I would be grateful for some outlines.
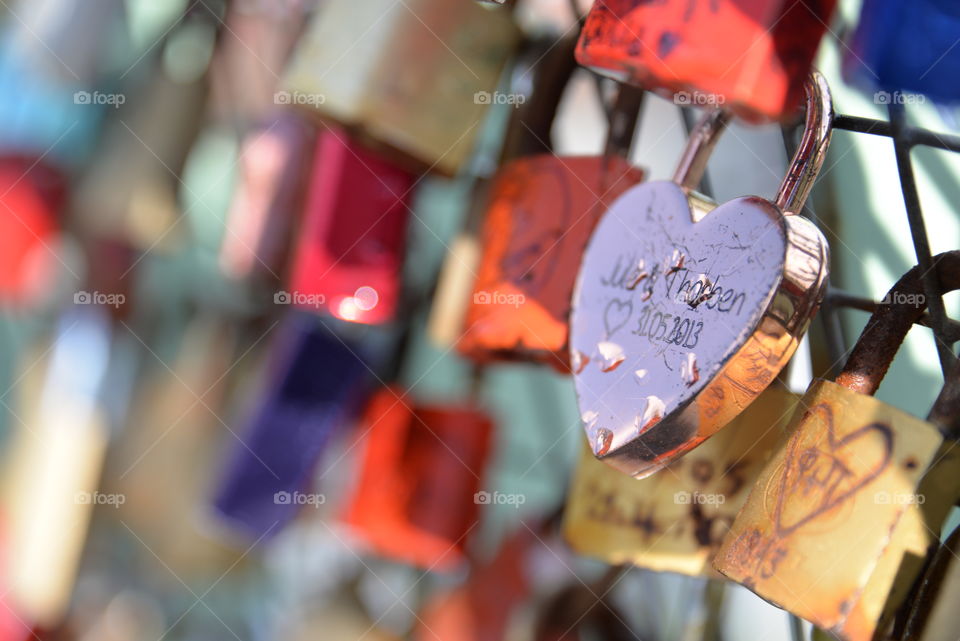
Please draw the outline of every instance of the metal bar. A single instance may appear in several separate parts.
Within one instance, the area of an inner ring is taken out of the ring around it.
[[[904,124],[899,136],[901,141],[909,147],[923,146],[960,153],[960,136],[935,132],[925,129],[908,126]],[[834,128],[854,132],[893,138],[895,134],[890,122],[875,119],[846,115],[837,115],[834,121]]]
[[[895,154],[909,226],[919,265],[923,273],[924,292],[927,299],[927,308],[933,320],[933,327],[938,355],[944,375],[951,369],[956,359],[946,335],[946,314],[942,296],[942,290],[937,273],[933,268],[932,256],[910,156],[911,146],[903,142],[903,132],[906,127],[906,114],[902,104],[890,104],[888,110],[890,115]]]
[[[825,297],[825,303],[835,307],[845,307],[870,313],[874,312],[880,303],[871,299],[859,296],[831,286]],[[960,322],[946,317],[944,331],[947,341],[951,343],[960,340]],[[934,321],[928,313],[924,313],[917,321],[916,324],[932,329]]]

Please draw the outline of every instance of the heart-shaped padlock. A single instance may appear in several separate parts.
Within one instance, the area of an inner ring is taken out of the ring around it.
[[[698,445],[745,409],[770,383],[793,354],[820,302],[827,275],[828,249],[826,240],[812,223],[798,215],[811,189],[829,146],[833,113],[829,88],[820,73],[813,73],[806,83],[806,119],[804,136],[774,203],[754,196],[735,199],[719,206],[695,192],[711,149],[730,116],[722,111],[709,112],[694,131],[674,180],[650,182],[634,187],[617,200],[597,225],[585,251],[572,301],[571,358],[582,421],[595,456],[637,479],[647,476]]]

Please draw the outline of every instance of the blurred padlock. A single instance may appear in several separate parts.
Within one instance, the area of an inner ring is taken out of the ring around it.
[[[112,473],[105,478],[104,491],[124,496],[126,500],[116,510],[117,517],[155,557],[175,574],[166,578],[191,582],[219,576],[230,567],[241,565],[239,551],[229,548],[211,525],[207,500],[215,469],[210,463],[223,445],[233,445],[240,436],[232,434],[225,421],[224,398],[233,376],[247,373],[232,353],[237,341],[231,326],[219,318],[200,313],[183,328],[176,356],[167,367],[158,365],[138,382],[136,400],[130,411],[130,419],[111,450]]]
[[[577,58],[580,63],[600,73],[665,94],[680,105],[721,106],[749,120],[787,119],[792,117],[803,96],[804,86],[820,41],[827,29],[837,0],[818,0],[807,2],[778,0],[597,0],[589,13],[581,35]]]
[[[289,317],[278,331],[263,383],[265,387],[248,419],[248,425],[237,433],[237,442],[232,443],[227,466],[219,483],[214,505],[218,512],[236,527],[255,538],[275,534],[305,506],[320,504],[319,495],[309,494],[311,472],[333,434],[348,422],[365,394],[368,367],[358,346],[349,344],[312,318],[295,314]]]
[[[952,441],[945,446],[939,427],[872,398],[912,323],[920,319],[924,301],[921,269],[915,267],[892,288],[887,299],[910,301],[879,306],[867,324],[836,383],[822,380],[812,384],[793,419],[790,438],[764,469],[715,558],[714,566],[729,578],[745,585],[762,597],[827,630],[844,641],[867,641],[885,627],[891,611],[905,595],[903,587],[911,584],[951,505],[960,495],[960,454]],[[960,288],[960,252],[950,252],[934,258],[941,284],[948,290]],[[955,398],[941,397],[934,409],[935,416],[949,416],[955,424],[958,411]],[[959,433],[954,424],[948,434],[952,439]]]
[[[505,638],[516,608],[528,598],[531,589],[528,564],[531,546],[538,544],[538,525],[525,522],[507,535],[490,561],[474,564],[468,579],[460,585],[431,598],[417,617],[419,621],[415,635],[416,641],[427,641],[438,637],[448,641],[500,641]]]
[[[509,90],[516,99],[516,105],[497,105],[492,109],[509,110],[510,118],[497,118],[501,113],[491,112],[488,122],[498,124],[505,121],[496,132],[479,140],[468,169],[474,176],[468,200],[469,206],[462,228],[450,244],[439,276],[428,322],[427,333],[433,343],[445,349],[451,349],[462,336],[481,259],[481,233],[491,186],[490,176],[505,161],[528,147],[528,154],[550,149],[551,127],[556,107],[576,65],[572,58],[571,39],[545,38],[532,40],[520,52],[511,72]]]
[[[7,303],[24,304],[40,298],[53,285],[52,280],[58,268],[58,233],[60,226],[59,216],[66,197],[66,176],[57,168],[44,162],[42,158],[27,156],[5,155],[0,158],[0,300]]]
[[[436,345],[443,348],[452,348],[457,342],[463,331],[464,321],[468,308],[481,255],[481,249],[479,235],[479,220],[468,220],[467,225],[451,241],[438,278],[436,292],[431,303],[431,310],[428,322],[427,333],[431,341]],[[475,195],[471,200],[475,209],[478,196]],[[483,189],[474,190],[473,194],[486,193]],[[468,217],[476,219],[475,212],[471,211]]]
[[[131,93],[129,103],[125,93],[108,95],[119,100],[112,108],[121,111],[112,121],[100,144],[98,159],[81,178],[72,205],[74,219],[83,234],[126,244],[136,248],[155,251],[170,250],[183,240],[182,229],[177,224],[182,211],[177,197],[182,184],[180,178],[190,149],[200,129],[207,94],[205,77],[182,79],[171,76],[168,68],[159,66],[146,88],[135,94]]]
[[[625,190],[642,181],[644,171],[632,167],[627,159],[642,99],[642,92],[623,85],[614,106],[604,156],[559,157],[542,149],[549,144],[539,137],[520,147],[542,152],[514,159],[500,171],[492,185],[483,234],[483,253],[459,350],[479,362],[491,359],[533,361],[549,364],[562,372],[569,372],[568,328],[571,296],[584,247],[598,219]],[[539,109],[546,116],[544,130],[549,137],[550,124],[562,92],[561,88],[547,87],[547,104]],[[572,38],[569,48],[557,48],[572,57]],[[535,87],[533,101],[539,98]]]
[[[564,518],[564,535],[571,547],[580,554],[600,559],[614,565],[629,564],[645,569],[697,576],[716,576],[710,562],[761,470],[783,439],[784,431],[799,397],[776,383],[770,387],[725,429],[686,456],[677,460],[653,476],[640,480],[629,477],[597,460],[586,446],[583,450],[568,497]]]
[[[280,74],[285,66],[302,31],[311,3],[298,1],[292,2],[232,2],[227,5],[223,33],[211,63],[211,97],[210,106],[216,120],[230,121],[243,127],[263,122],[278,112],[277,89],[281,79]]]
[[[960,99],[960,87],[956,81],[960,71],[960,49],[955,45],[960,35],[960,5],[952,0],[917,0],[907,3],[897,0],[865,0],[862,5],[859,23],[844,56],[843,71],[847,80],[871,89],[883,90],[875,95],[875,102],[882,105],[901,100],[900,91],[913,91],[922,93],[937,101],[954,102]]]
[[[398,386],[386,386],[372,397],[360,427],[364,434],[365,445],[356,486],[343,519],[379,555],[424,568],[441,571],[453,569],[464,560],[468,534],[477,526],[479,505],[489,502],[490,494],[481,491],[481,479],[487,463],[493,436],[493,423],[488,415],[473,405],[438,405],[417,403]]]
[[[277,94],[277,102],[309,107],[324,117],[354,128],[420,167],[454,175],[469,154],[488,105],[500,99],[495,89],[502,69],[520,36],[509,11],[491,11],[471,2],[440,0],[409,0],[401,4],[388,0],[326,0],[320,7],[299,47],[287,72],[283,90]]]
[[[803,136],[774,202],[750,195],[718,205],[696,192],[709,155],[731,114],[723,111],[709,111],[693,132],[673,181],[648,181],[626,191],[599,221],[584,253],[572,300],[571,323],[571,362],[583,426],[596,457],[637,479],[649,475],[696,447],[735,418],[774,380],[793,354],[818,309],[828,274],[828,245],[814,223],[799,215],[822,165],[831,138],[833,111],[829,87],[818,72],[807,79],[806,119]]]
[[[58,626],[70,603],[93,510],[117,505],[124,497],[99,492],[99,483],[110,433],[106,400],[108,389],[104,386],[111,357],[112,334],[108,315],[98,308],[79,305],[61,318],[50,346],[37,360],[45,361],[45,368],[36,368],[40,377],[30,375],[37,361],[31,362],[20,378],[25,389],[23,407],[18,414],[22,425],[7,448],[3,502],[10,550],[4,601],[30,624],[48,628]]]
[[[274,123],[255,128],[245,137],[240,155],[240,176],[227,217],[227,229],[219,254],[219,266],[228,276],[238,279],[246,279],[258,274],[266,274],[279,281],[294,225],[303,206],[304,184],[308,172],[314,137],[312,129],[294,112],[277,113]]]
[[[304,217],[299,233],[288,291],[278,292],[274,297],[277,304],[291,304],[313,311],[323,310],[342,320],[364,323],[383,323],[393,318],[398,302],[412,190],[416,183],[415,176],[354,141],[341,131],[327,128],[318,138]]]

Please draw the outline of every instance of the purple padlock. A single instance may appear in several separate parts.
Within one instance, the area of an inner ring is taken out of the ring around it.
[[[269,363],[266,377],[267,387],[255,405],[245,428],[240,433],[240,442],[234,442],[214,500],[214,508],[236,528],[255,538],[272,536],[294,517],[302,505],[298,495],[309,484],[312,471],[331,437],[353,414],[365,396],[370,370],[359,349],[333,333],[312,317],[295,314],[286,320]]]

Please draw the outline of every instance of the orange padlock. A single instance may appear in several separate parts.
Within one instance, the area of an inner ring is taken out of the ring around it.
[[[487,460],[493,434],[493,424],[488,415],[472,405],[418,405],[400,388],[388,385],[373,396],[360,427],[366,433],[365,448],[356,488],[343,520],[377,553],[388,558],[435,570],[452,569],[464,559],[467,536],[477,523],[481,477]]]
[[[588,15],[577,50],[577,61],[599,73],[659,91],[681,105],[722,106],[751,121],[790,118],[799,105],[818,45],[827,28],[837,0],[659,0],[597,0]]]
[[[627,86],[621,88],[612,115],[606,150],[601,156],[559,157],[551,153],[538,153],[513,160],[500,171],[492,186],[483,238],[483,252],[463,335],[458,344],[459,351],[476,360],[513,360],[545,362],[564,372],[569,372],[568,333],[571,294],[583,251],[596,222],[617,197],[643,179],[643,170],[631,166],[627,159],[643,93]],[[535,90],[531,104],[533,116],[539,114],[547,136],[568,74],[559,78],[545,73],[546,85]],[[549,146],[541,138],[535,138],[525,145],[517,144],[521,151]],[[557,51],[572,57],[572,40],[569,49],[558,46]]]

